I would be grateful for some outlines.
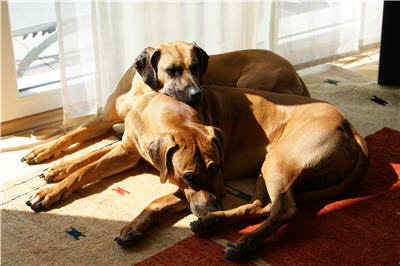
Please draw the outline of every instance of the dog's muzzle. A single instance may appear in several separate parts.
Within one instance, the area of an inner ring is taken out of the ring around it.
[[[196,107],[201,103],[202,97],[202,91],[200,87],[196,86],[187,86],[186,88],[185,86],[185,91],[187,91],[188,97],[188,102],[187,104],[195,108]]]
[[[190,209],[193,214],[198,217],[202,217],[211,212],[216,212],[214,211],[222,210],[222,206],[221,204],[215,195],[209,193],[209,197],[206,202],[202,201],[197,202],[197,201],[194,202],[190,202]]]
[[[201,87],[195,84],[191,85],[187,85],[183,87],[179,87],[175,85],[172,87],[167,87],[162,93],[178,100],[191,106],[191,107],[195,108],[199,106],[202,100],[203,95]]]

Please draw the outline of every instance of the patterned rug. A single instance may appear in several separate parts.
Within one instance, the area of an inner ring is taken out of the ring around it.
[[[222,253],[225,244],[236,240],[240,235],[255,229],[263,220],[250,221],[230,228],[211,238],[203,238],[193,235],[188,227],[189,222],[195,219],[193,215],[185,213],[151,229],[142,243],[130,249],[123,249],[112,241],[124,224],[136,215],[152,199],[173,190],[172,186],[164,186],[159,184],[158,178],[150,167],[143,163],[139,168],[111,178],[76,193],[68,201],[56,205],[54,210],[43,213],[34,213],[27,208],[24,203],[28,195],[44,184],[38,176],[20,178],[3,186],[1,200],[2,216],[1,247],[2,265],[58,264],[83,265],[93,264],[122,265],[132,264],[147,265],[231,265],[235,264],[225,260]],[[371,165],[363,182],[355,191],[338,198],[300,205],[298,217],[282,228],[264,243],[251,261],[245,261],[240,264],[306,265],[394,265],[400,261],[400,154],[400,132],[385,128],[366,138],[371,157]],[[241,200],[229,194],[226,204],[236,205]],[[96,145],[104,145],[108,140],[104,140]]]
[[[351,71],[329,64],[325,64],[300,70],[299,72],[307,86],[313,98],[324,100],[334,105],[344,113],[344,114],[355,127],[360,134],[364,137],[377,131],[384,127],[388,127],[400,131],[400,87],[381,86],[374,81],[366,77],[357,74]]]

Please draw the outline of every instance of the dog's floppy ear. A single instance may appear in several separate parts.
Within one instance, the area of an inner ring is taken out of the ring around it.
[[[202,131],[203,133],[199,135],[200,137],[198,143],[199,147],[204,159],[208,168],[211,162],[217,163],[222,171],[223,166],[224,146],[223,144],[224,142],[223,132],[218,128],[211,126],[200,126],[204,129]]]
[[[167,179],[168,169],[168,163],[171,156],[173,152],[178,146],[171,135],[166,134],[158,137],[150,142],[147,147],[152,161],[159,168],[160,174],[160,179],[161,183],[165,183]]]
[[[145,83],[153,89],[155,90],[158,88],[157,65],[159,57],[160,57],[161,51],[157,49],[150,47],[148,47],[143,50],[139,56],[135,59],[134,66],[143,79]]]
[[[196,55],[198,57],[200,65],[200,73],[202,77],[205,73],[207,69],[208,65],[208,61],[209,57],[207,53],[195,43],[193,43]]]
[[[219,154],[219,163],[222,170],[223,163],[224,145],[224,135],[222,131],[218,128],[212,126],[208,126],[207,128],[211,136],[211,141],[217,146]]]
[[[213,152],[212,160],[207,164],[207,168],[212,172],[214,172],[214,176],[219,170],[223,173],[216,176],[214,181],[215,189],[218,198],[225,198],[227,191],[223,180],[223,176],[224,168],[223,170],[224,154],[224,135],[222,131],[218,128],[211,126],[206,126],[209,136],[209,140],[214,147],[212,148]],[[215,149],[215,145],[217,149],[217,155]],[[216,167],[215,163],[216,164],[220,167]],[[214,171],[213,168],[217,168]]]

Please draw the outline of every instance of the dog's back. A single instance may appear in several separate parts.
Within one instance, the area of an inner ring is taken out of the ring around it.
[[[278,147],[290,158],[289,154],[305,154],[302,159],[312,161],[313,153],[301,149],[315,140],[315,149],[321,150],[322,145],[318,148],[318,139],[324,140],[331,135],[338,138],[337,142],[345,141],[349,148],[356,153],[360,150],[364,159],[368,158],[366,144],[340,111],[335,107],[325,102],[305,97],[293,95],[287,95],[257,90],[236,88],[235,90],[226,87],[212,86],[203,86],[207,93],[205,101],[208,109],[212,114],[212,123],[223,131],[226,136],[225,166],[228,176],[235,176],[252,173],[255,169],[259,169],[266,155]],[[332,147],[328,145],[326,153],[333,152]],[[350,125],[344,128],[343,125]]]
[[[306,96],[311,97],[307,88],[290,62],[278,55],[268,50],[253,49],[251,50],[241,50],[210,56],[208,69],[203,78],[203,85],[218,85],[242,88],[251,88],[260,90]],[[230,74],[221,75],[221,70],[227,70]]]

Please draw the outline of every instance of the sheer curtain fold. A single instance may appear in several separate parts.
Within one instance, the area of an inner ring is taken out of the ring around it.
[[[146,47],[169,41],[180,40],[197,43],[210,54],[225,52],[241,49],[267,49],[272,50],[291,61],[295,65],[356,51],[379,43],[383,1],[363,1],[359,0],[335,2],[326,0],[309,2],[295,1],[231,2],[117,2],[111,1],[83,2],[79,1],[57,2],[57,18],[62,71],[63,99],[65,118],[71,118],[100,112],[107,98],[115,88],[124,72],[133,62],[137,55]]]
[[[101,108],[98,104],[97,97],[96,74],[96,62],[97,48],[94,43],[92,7],[90,2],[68,2],[56,1],[56,9],[59,47],[60,55],[60,65],[64,115],[64,119],[98,113]]]

